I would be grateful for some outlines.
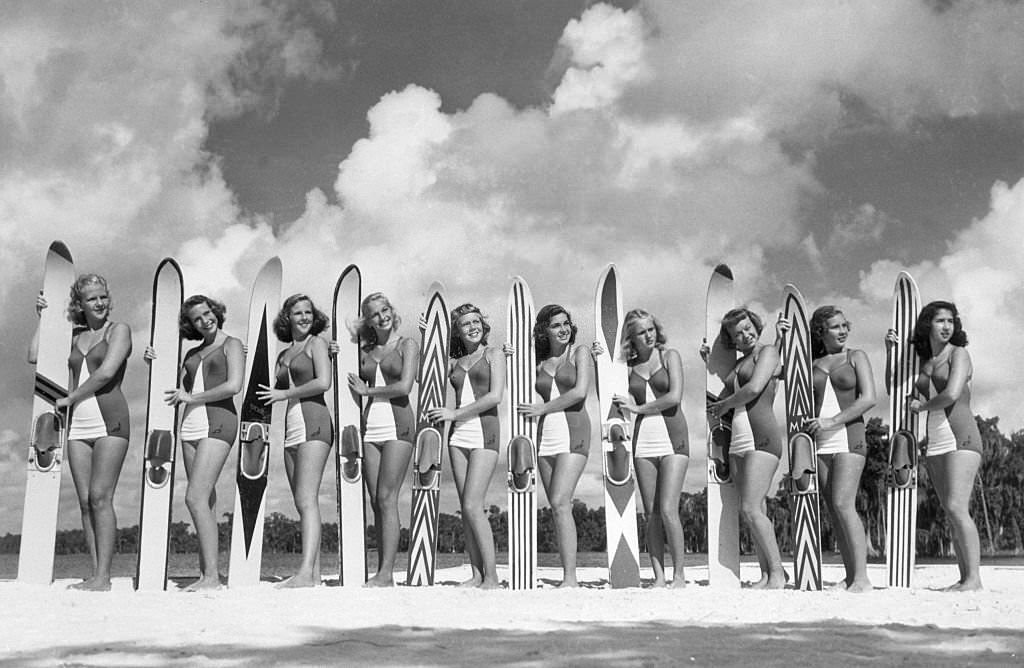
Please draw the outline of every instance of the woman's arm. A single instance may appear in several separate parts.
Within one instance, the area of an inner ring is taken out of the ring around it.
[[[958,346],[954,346],[950,361],[950,375],[945,388],[934,396],[923,402],[917,400],[911,401],[910,408],[916,412],[921,412],[941,409],[951,405],[958,400],[968,379],[972,373],[972,363],[969,354],[965,348]]]
[[[770,381],[774,378],[779,362],[779,353],[776,347],[772,345],[765,345],[760,348],[754,371],[748,382],[736,389],[734,393],[713,404],[721,413],[728,410],[748,403],[760,395]]]
[[[862,416],[876,404],[875,388],[872,369],[867,355],[862,350],[851,350],[851,362],[856,374],[856,388],[857,396],[853,403],[833,416],[821,416],[811,421],[823,429],[831,429],[840,425],[845,424]]]
[[[38,352],[42,309],[47,308],[47,302],[41,289],[37,296],[36,301],[37,325],[35,329],[28,349],[27,360],[28,364],[36,364],[38,359]]]
[[[107,338],[108,346],[107,353],[98,369],[90,374],[88,379],[69,393],[66,400],[67,405],[74,405],[83,399],[93,395],[116,376],[119,369],[132,350],[131,330],[126,323],[112,323]]]

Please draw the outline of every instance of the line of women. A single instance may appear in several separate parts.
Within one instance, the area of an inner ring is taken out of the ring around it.
[[[637,482],[648,523],[647,536],[655,586],[682,587],[684,543],[678,503],[689,460],[688,428],[682,412],[683,366],[679,352],[669,347],[659,320],[640,308],[627,313],[618,352],[576,343],[578,328],[566,308],[551,303],[538,311],[533,331],[536,354],[536,392],[542,401],[517,405],[518,412],[537,420],[538,467],[554,519],[565,588],[576,586],[576,532],[571,503],[588,456],[593,434],[586,404],[595,382],[594,354],[619,354],[629,367],[628,393],[613,397],[619,408],[633,415],[632,444]],[[74,325],[69,361],[72,388],[56,408],[70,411],[68,453],[94,573],[74,588],[108,590],[116,527],[112,498],[128,446],[129,410],[120,386],[132,344],[129,326],[110,320],[112,301],[104,278],[86,273],[72,285],[68,316]],[[185,354],[178,387],[166,391],[166,403],[182,408],[179,433],[188,481],[186,501],[200,545],[199,577],[188,589],[219,588],[215,486],[238,433],[236,395],[242,390],[245,361],[243,342],[225,332],[226,307],[211,297],[196,294],[183,301],[178,320],[182,337],[198,343]],[[360,349],[359,373],[346,378],[348,388],[362,398],[366,482],[378,534],[379,566],[367,586],[392,586],[400,527],[397,501],[411,461],[416,422],[410,400],[419,364],[418,342],[397,332],[402,321],[386,296],[375,292],[364,299],[352,334]],[[978,531],[966,509],[981,457],[980,436],[970,408],[971,362],[957,308],[949,302],[933,302],[921,310],[914,332],[914,347],[923,362],[910,410],[927,413],[926,465],[953,530],[961,578],[950,590],[980,588]],[[822,305],[811,317],[815,416],[805,427],[817,442],[820,480],[847,572],[842,586],[851,592],[868,590],[865,532],[854,505],[866,454],[864,414],[876,404],[870,361],[862,350],[846,348],[850,325],[840,308]],[[453,310],[448,373],[455,405],[431,410],[429,420],[449,423],[449,448],[472,575],[464,586],[498,588],[494,541],[483,506],[503,439],[497,412],[505,391],[505,355],[511,351],[489,345],[490,325],[479,307],[466,303]],[[275,386],[262,386],[259,398],[266,403],[287,402],[284,460],[302,531],[302,560],[297,572],[280,586],[312,586],[320,583],[320,516],[318,493],[335,434],[324,396],[331,388],[331,355],[337,344],[320,337],[329,321],[306,294],[286,298],[273,326],[284,347],[277,359]],[[720,338],[739,353],[722,398],[708,406],[709,413],[731,419],[730,466],[740,494],[741,515],[753,537],[763,576],[752,587],[781,589],[787,578],[765,502],[781,456],[783,435],[772,408],[780,369],[779,347],[762,343],[763,320],[744,307],[723,314]],[[671,579],[666,575],[665,544],[674,562]],[[35,361],[37,342],[34,338],[28,361]],[[40,294],[37,313],[48,305]],[[790,326],[780,318],[778,334]],[[899,343],[891,330],[885,341]]]

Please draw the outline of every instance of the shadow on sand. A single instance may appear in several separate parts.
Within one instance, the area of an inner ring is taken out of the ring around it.
[[[301,644],[273,647],[240,645],[227,642],[174,647],[104,642],[42,649],[3,656],[1,665],[213,665],[222,666],[277,665],[356,665],[365,666],[404,665],[440,666],[467,665],[557,666],[602,665],[628,666],[717,665],[797,666],[802,665],[946,666],[1018,664],[1024,656],[1024,635],[1007,629],[947,629],[893,625],[874,627],[835,622],[811,624],[766,624],[742,626],[680,626],[662,623],[630,624],[576,624],[554,633],[490,629],[474,631],[394,626],[358,629],[307,628],[308,640]]]

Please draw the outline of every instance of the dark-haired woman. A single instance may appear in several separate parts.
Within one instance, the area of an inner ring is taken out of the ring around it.
[[[489,589],[500,585],[496,571],[495,547],[491,528],[484,509],[486,493],[495,468],[501,438],[497,408],[503,397],[505,382],[505,358],[501,351],[487,345],[490,326],[478,307],[465,303],[451,312],[452,327],[450,345],[449,379],[455,392],[456,408],[439,407],[428,412],[430,421],[450,421],[449,453],[460,503],[466,548],[470,560],[471,578],[462,585]]]
[[[729,456],[733,479],[739,491],[741,516],[751,531],[762,573],[760,580],[752,584],[752,588],[780,589],[784,587],[786,578],[772,521],[767,514],[766,497],[779,464],[782,448],[782,432],[775,418],[773,406],[780,363],[779,351],[773,346],[759,342],[764,323],[759,316],[746,308],[736,308],[724,314],[719,337],[722,342],[741,355],[726,380],[726,396],[708,406],[708,412],[717,417],[733,410]],[[706,356],[707,348],[702,346],[702,355]]]
[[[875,405],[874,375],[867,356],[862,350],[846,348],[850,325],[842,311],[833,305],[824,305],[815,310],[809,324],[811,344],[815,416],[804,427],[815,439],[818,462],[818,476],[833,523],[845,570],[844,589],[857,593],[870,591],[872,587],[866,570],[867,547],[864,528],[856,509],[856,497],[866,460],[867,448],[863,415]],[[781,332],[788,330],[790,323],[781,317],[776,328]]]
[[[360,375],[350,374],[347,381],[351,390],[365,399],[363,417],[364,461],[368,491],[375,518],[379,550],[378,572],[365,583],[367,587],[394,586],[393,574],[400,533],[398,502],[402,483],[409,467],[415,436],[415,419],[409,399],[419,365],[419,347],[414,339],[400,336],[397,331],[401,321],[387,297],[377,291],[363,299],[356,334],[360,347]]]
[[[290,345],[278,355],[275,387],[262,386],[256,396],[267,405],[281,400],[287,402],[285,425],[284,458],[286,473],[300,519],[302,535],[302,561],[296,574],[278,585],[289,588],[320,585],[320,558],[321,520],[319,502],[319,491],[326,462],[333,443],[333,424],[324,396],[331,385],[331,370],[327,342],[319,336],[329,323],[327,316],[315,307],[311,299],[302,293],[287,297],[274,322],[274,331],[280,341]]]
[[[683,387],[683,365],[679,352],[666,346],[667,338],[659,321],[644,309],[634,309],[625,314],[620,353],[629,367],[628,396],[614,396],[615,403],[636,415],[633,426],[633,446],[634,466],[645,514],[648,518],[647,533],[648,550],[654,574],[654,587],[685,587],[683,564],[685,549],[682,523],[679,512],[679,501],[689,461],[688,427],[681,406]],[[673,562],[673,578],[666,581],[664,560],[666,538],[668,542]]]
[[[178,389],[165,392],[167,404],[181,406],[182,412],[179,433],[187,476],[186,502],[196,530],[200,554],[200,578],[187,588],[191,591],[221,587],[218,566],[218,535],[215,486],[229,452],[237,437],[238,419],[234,398],[242,389],[245,361],[242,343],[222,330],[227,310],[222,303],[203,295],[194,295],[184,301],[179,312],[179,330],[183,338],[201,342],[185,355]],[[146,358],[153,359],[153,351],[147,348]]]
[[[105,591],[110,589],[110,569],[117,531],[113,497],[128,447],[130,426],[127,402],[121,387],[128,357],[132,349],[131,331],[127,324],[109,320],[112,305],[106,280],[97,274],[83,274],[71,285],[68,317],[73,324],[72,344],[68,362],[71,374],[71,387],[67,396],[56,400],[57,412],[70,411],[67,454],[81,511],[83,529],[93,566],[93,575],[81,582],[70,586],[75,589]],[[45,298],[37,299],[37,312],[46,307]],[[29,362],[36,362],[35,344],[30,352]]]
[[[915,384],[916,396],[909,403],[909,410],[918,413],[927,412],[926,466],[941,503],[949,518],[959,566],[960,580],[946,589],[952,591],[970,591],[982,588],[980,576],[980,542],[977,528],[969,512],[969,502],[982,456],[982,440],[970,406],[972,362],[966,347],[968,340],[955,304],[945,301],[934,301],[922,308],[914,328],[913,346],[921,360],[920,372]],[[890,330],[887,342],[896,342],[895,333]]]
[[[551,303],[538,312],[533,332],[537,361],[536,390],[544,402],[532,404],[520,404],[516,410],[530,418],[540,418],[538,425],[538,464],[546,494],[553,513],[563,573],[562,587],[578,587],[576,575],[577,534],[572,509],[573,494],[586,463],[591,439],[590,418],[584,405],[592,386],[594,374],[594,358],[589,347],[574,345],[578,329],[565,308]]]

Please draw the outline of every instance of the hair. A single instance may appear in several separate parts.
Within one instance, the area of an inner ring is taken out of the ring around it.
[[[636,352],[632,345],[630,329],[633,324],[644,319],[650,319],[655,327],[656,333],[655,349],[663,350],[667,341],[667,337],[664,332],[663,326],[657,318],[649,312],[643,309],[633,309],[625,314],[620,345],[620,353],[623,360],[630,360],[636,356]]]
[[[97,285],[101,286],[108,293],[108,313],[112,309],[113,303],[109,295],[109,289],[106,279],[96,273],[80,274],[70,288],[70,300],[67,309],[67,318],[74,326],[83,327],[87,325],[83,303],[85,289],[90,286]]]
[[[745,319],[749,319],[754,326],[759,336],[763,330],[763,321],[757,314],[745,307],[741,307],[730,310],[723,316],[720,329],[719,338],[728,349],[736,349],[735,343],[727,329],[736,325]]]
[[[968,338],[961,321],[957,308],[954,303],[947,301],[933,301],[923,307],[918,316],[913,332],[912,343],[917,353],[922,360],[929,360],[934,355],[931,349],[930,336],[932,322],[940,310],[949,310],[953,317],[954,330],[949,342],[954,346],[965,347],[968,343]]]
[[[179,332],[183,338],[190,340],[202,340],[202,336],[194,326],[189,317],[189,312],[193,307],[204,304],[208,305],[210,309],[216,317],[219,328],[223,327],[227,310],[223,303],[201,294],[197,294],[189,297],[183,302],[179,311]]]
[[[290,317],[290,311],[296,304],[302,301],[309,301],[313,313],[313,321],[310,333],[313,337],[318,335],[326,329],[329,323],[328,317],[316,307],[312,299],[302,292],[290,296],[285,300],[273,323],[274,332],[279,341],[290,344],[293,340]]]
[[[361,316],[355,323],[355,331],[356,337],[362,347],[371,347],[377,343],[376,333],[373,326],[368,323],[368,308],[373,302],[382,301],[392,310],[392,331],[397,330],[401,323],[401,319],[388,298],[381,292],[374,292],[365,297],[362,301],[360,307],[360,312]]]
[[[822,305],[813,312],[809,325],[811,349],[812,358],[815,359],[825,356],[827,353],[823,340],[824,333],[827,329],[827,324],[828,320],[837,315],[845,315],[843,311],[834,305]],[[852,327],[847,319],[847,326],[852,329]]]
[[[491,327],[486,318],[478,307],[470,303],[466,303],[457,307],[451,311],[451,327],[449,352],[452,359],[464,356],[467,352],[458,330],[458,322],[464,316],[471,313],[475,313],[480,316],[482,323],[483,335],[481,341],[481,345],[487,345]]]
[[[540,309],[536,316],[536,320],[533,331],[536,358],[538,362],[550,357],[551,346],[548,338],[547,329],[551,320],[558,315],[563,313],[567,316],[571,330],[569,344],[571,345],[575,342],[579,327],[572,320],[571,314],[562,306],[555,304],[549,304]]]

